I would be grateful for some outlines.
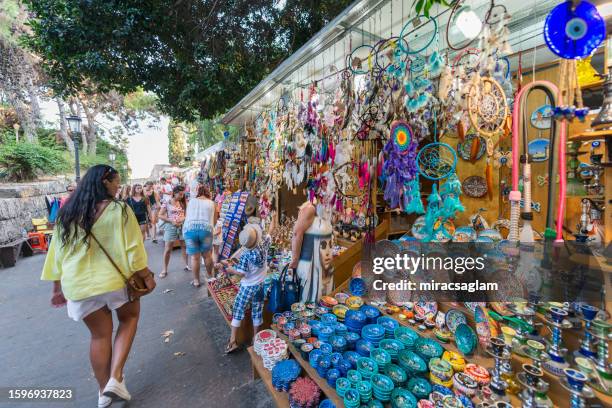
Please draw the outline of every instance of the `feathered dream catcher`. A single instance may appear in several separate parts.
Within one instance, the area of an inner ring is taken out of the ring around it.
[[[446,179],[438,191],[437,184],[433,184],[432,192],[428,198],[428,205],[424,218],[417,229],[417,234],[423,242],[438,241],[448,241],[454,233],[451,220],[459,212],[463,212],[464,208],[460,201],[461,189],[461,184],[455,173],[457,158],[455,151],[449,144],[437,142],[437,131],[436,114],[434,110],[434,142],[426,145],[418,152],[417,161],[419,175],[434,181]]]
[[[417,176],[418,170],[416,163],[417,148],[418,144],[408,123],[402,120],[392,122],[389,140],[385,146],[383,151],[385,159],[382,168],[381,181],[385,182],[384,197],[391,209],[400,208],[409,213],[424,213],[421,201]]]

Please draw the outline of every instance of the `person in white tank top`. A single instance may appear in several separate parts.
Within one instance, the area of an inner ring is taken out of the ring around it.
[[[187,253],[191,258],[191,264],[194,276],[192,283],[194,287],[200,287],[200,257],[204,255],[204,259],[208,278],[212,277],[213,270],[212,247],[213,236],[212,232],[216,222],[215,215],[215,204],[211,199],[209,187],[205,185],[199,185],[198,190],[194,197],[188,202],[185,219],[183,226],[183,235],[185,239]]]

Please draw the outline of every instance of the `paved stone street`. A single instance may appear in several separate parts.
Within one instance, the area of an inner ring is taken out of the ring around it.
[[[191,274],[183,271],[179,250],[174,250],[168,277],[159,281],[156,291],[142,300],[142,309],[138,332],[125,371],[126,383],[134,399],[125,406],[154,408],[159,407],[238,407],[261,408],[273,406],[271,400],[260,380],[252,381],[252,372],[247,351],[224,357],[223,350],[230,330],[211,299],[207,297],[205,288],[196,289],[189,285]],[[51,283],[38,280],[45,255],[36,255],[30,258],[20,259],[14,268],[0,270],[0,387],[72,387],[76,396],[74,403],[0,403],[0,407],[95,407],[97,403],[97,385],[89,363],[89,334],[85,324],[68,319],[65,308],[55,310],[49,306]],[[162,245],[147,241],[146,246],[149,253],[149,265],[156,273],[161,269]],[[168,343],[164,343],[161,334],[167,330],[175,330]],[[184,352],[185,356],[175,356],[174,352]],[[168,293],[162,293],[166,289],[174,289]]]

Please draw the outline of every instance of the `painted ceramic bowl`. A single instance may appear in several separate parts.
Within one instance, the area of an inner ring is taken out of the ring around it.
[[[471,227],[462,226],[457,228],[456,229],[452,239],[453,242],[462,242],[462,243],[474,241],[477,237],[476,231]]]
[[[456,328],[455,335],[455,342],[459,351],[464,355],[468,355],[472,354],[475,348],[477,343],[477,339],[476,335],[474,331],[471,327],[466,324],[462,323]]]
[[[370,341],[364,338],[360,339],[356,342],[355,351],[361,355],[361,356],[365,357],[369,356],[372,349],[376,348],[374,344]]]
[[[342,336],[335,335],[331,337],[330,342],[334,351],[338,352],[342,352],[347,346],[347,342],[346,338]]]
[[[446,325],[451,332],[454,333],[457,327],[461,324],[466,324],[467,320],[466,316],[460,311],[456,309],[451,309],[447,311],[445,317],[445,321]]]
[[[384,374],[388,376],[393,382],[397,386],[399,386],[406,382],[408,378],[406,371],[401,367],[395,364],[388,364],[384,370]]]
[[[386,351],[380,348],[376,348],[372,350],[371,351],[370,356],[378,365],[380,372],[383,372],[387,365],[391,363],[391,355]]]
[[[399,351],[405,349],[405,345],[400,341],[396,339],[384,339],[379,343],[379,347],[389,353],[391,357],[392,361],[396,362],[397,360]]]
[[[478,383],[473,379],[469,376],[461,372],[453,374],[453,386],[456,392],[463,394],[469,397],[475,396],[478,390]]]
[[[416,353],[420,355],[423,359],[427,361],[432,358],[441,357],[444,351],[443,347],[439,343],[434,340],[426,338],[418,338],[415,343],[415,349]]]
[[[365,281],[361,278],[352,278],[349,284],[349,289],[350,293],[354,296],[362,296],[366,294],[367,288]]]
[[[432,385],[425,379],[421,377],[412,377],[408,382],[406,389],[412,393],[416,398],[421,399],[427,399],[432,390]]]
[[[467,375],[474,379],[479,385],[483,386],[489,384],[490,380],[490,375],[487,369],[479,365],[471,363],[467,363],[465,368],[463,372]]]
[[[338,304],[338,302],[334,297],[328,296],[322,296],[320,300],[320,302],[321,306],[328,307],[332,307]]]
[[[356,367],[358,371],[364,379],[370,379],[374,374],[378,373],[378,364],[372,359],[367,357],[363,357],[359,359],[358,358]]]
[[[415,341],[421,337],[414,329],[407,327],[401,326],[395,329],[394,334],[395,338],[400,341],[405,345],[407,349],[413,349]]]
[[[445,408],[464,408],[464,406],[458,396],[445,396],[442,402],[442,407]]]
[[[428,362],[429,369],[431,374],[436,377],[442,382],[446,382],[452,379],[453,371],[452,367],[450,363],[440,358],[433,358]]]
[[[343,358],[351,364],[352,368],[356,367],[357,360],[362,356],[360,354],[354,351],[347,351],[343,353]]]
[[[391,397],[391,404],[392,408],[417,408],[417,398],[409,391],[405,389],[401,388],[397,388],[392,391]],[[429,408],[428,406],[423,408]],[[421,406],[418,407],[421,408]]]
[[[395,330],[399,325],[398,321],[388,316],[382,316],[377,319],[377,324],[381,325],[385,330],[385,337],[390,338],[392,338]]]
[[[419,400],[417,404],[417,408],[436,408],[436,407],[435,403],[429,400],[428,400],[423,399]]]
[[[321,316],[321,322],[325,325],[335,325],[335,322],[336,324],[338,320],[337,316],[332,313],[327,313]]]
[[[434,334],[439,341],[446,343],[450,342],[450,341],[453,337],[452,333],[450,331],[446,330],[441,330],[437,328],[433,330]]]
[[[351,296],[347,294],[342,292],[341,292],[334,294],[334,298],[336,299],[339,304],[345,304],[346,300]]]
[[[370,340],[377,343],[385,337],[385,328],[378,324],[368,324],[362,328],[362,333],[361,331],[362,338]]]
[[[358,296],[350,296],[350,297],[346,299],[345,303],[348,308],[352,310],[359,310],[364,303],[362,298]]]
[[[500,233],[500,232],[495,229],[484,229],[478,234],[478,238],[488,238],[493,242],[498,242],[502,240],[503,238]]]
[[[360,307],[360,311],[364,312],[368,320],[368,323],[375,323],[377,318],[381,315],[381,312],[377,308],[370,305],[364,305]]]
[[[351,383],[354,387],[358,382],[362,381],[362,377],[361,373],[356,370],[349,370],[347,373],[347,377],[346,377]]]
[[[346,305],[340,304],[338,305],[337,305],[332,308],[332,312],[338,319],[339,320],[344,321],[345,317],[346,314],[349,309]]]
[[[424,359],[414,352],[409,350],[401,350],[398,355],[398,365],[406,370],[409,375],[419,375],[424,374],[427,370],[427,364]]]
[[[387,376],[383,374],[375,374],[371,377],[371,381],[373,390],[379,390],[386,393],[386,392],[390,393],[394,388],[395,386],[392,380]]]

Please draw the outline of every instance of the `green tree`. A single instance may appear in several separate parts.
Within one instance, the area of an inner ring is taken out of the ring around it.
[[[285,0],[227,0],[25,0],[33,16],[29,23],[32,33],[25,38],[25,43],[43,58],[42,65],[53,89],[61,95],[79,92],[108,92],[114,90],[124,95],[140,88],[157,96],[161,111],[180,121],[193,121],[199,118],[210,118],[225,111],[236,103],[266,75],[348,5],[352,0]]]
[[[170,121],[168,128],[168,140],[169,146],[168,151],[169,161],[172,166],[179,166],[184,162],[188,152],[188,138],[191,133],[185,124],[174,121]]]

